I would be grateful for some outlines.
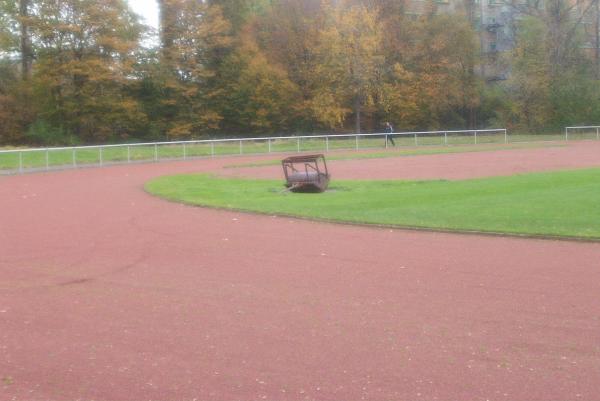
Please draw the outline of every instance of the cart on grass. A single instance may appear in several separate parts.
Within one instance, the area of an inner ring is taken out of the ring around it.
[[[316,154],[314,155],[305,155],[288,157],[282,160],[282,166],[286,180],[285,186],[292,192],[322,192],[326,190],[328,186],[330,178],[325,159],[323,154]]]

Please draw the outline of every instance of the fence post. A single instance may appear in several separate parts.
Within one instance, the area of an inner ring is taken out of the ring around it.
[[[186,147],[186,143],[183,143],[183,159],[186,160],[187,156]]]
[[[300,137],[297,137],[297,152],[300,152]]]
[[[414,136],[415,142],[415,146],[418,146],[417,132],[416,134],[415,132]]]
[[[599,132],[599,128],[597,126],[596,129],[596,139],[599,140],[600,138]]]
[[[154,144],[154,160],[155,162],[158,161],[158,151],[157,144]]]
[[[447,132],[444,132],[444,144],[446,145],[448,144],[447,139]]]
[[[474,134],[474,143],[477,144],[477,132],[475,129]]]
[[[103,166],[103,148],[101,147],[99,147],[99,158],[100,166]]]
[[[128,164],[129,164],[131,160],[130,155],[130,147],[128,144],[127,149],[127,160]]]
[[[46,148],[46,170],[49,170],[49,150],[50,149]]]
[[[239,144],[240,151],[240,155],[243,154],[243,142],[244,141],[240,140],[240,146]]]
[[[76,157],[76,150],[74,147],[72,150],[72,161],[74,169],[76,166],[77,168]]]
[[[326,150],[328,153],[329,149],[329,137],[327,136],[325,137],[326,141]]]
[[[19,172],[22,173],[23,171],[23,152],[19,152]]]
[[[359,147],[358,134],[355,137],[355,149],[358,150],[359,150]]]
[[[568,141],[568,129],[566,126],[565,131],[565,141]]]
[[[506,145],[508,142],[507,131],[508,130],[504,129],[505,143]]]
[[[215,152],[214,151],[214,142],[211,142],[211,157],[214,157]]]
[[[385,134],[385,149],[389,148],[388,147],[388,136],[389,135]]]
[[[269,137],[268,142],[268,153],[271,153],[271,140]]]

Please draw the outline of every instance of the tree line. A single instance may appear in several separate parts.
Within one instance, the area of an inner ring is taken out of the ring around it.
[[[469,12],[475,0],[468,0],[453,14],[439,14],[436,1],[430,1],[421,16],[411,17],[403,0],[159,0],[160,32],[142,24],[124,0],[0,0],[0,144],[70,144],[300,133],[381,131],[383,122],[390,121],[396,130],[470,128],[497,126],[533,131],[579,123],[600,121],[600,100],[597,41],[593,52],[585,50],[586,26],[581,18],[573,17],[572,1],[549,0],[544,7],[528,6],[514,26],[515,47],[494,59],[510,72],[506,80],[491,82],[481,71],[490,58],[481,51],[478,33]],[[589,10],[597,10],[597,3],[591,2]]]

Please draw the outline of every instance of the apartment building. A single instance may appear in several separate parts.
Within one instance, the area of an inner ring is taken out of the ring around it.
[[[416,17],[424,14],[430,10],[442,14],[464,14],[471,22],[476,31],[478,36],[482,61],[480,65],[480,74],[490,81],[506,80],[510,72],[505,55],[514,48],[518,21],[529,15],[547,15],[547,7],[555,6],[562,0],[407,0],[407,14]],[[561,4],[557,12],[562,13],[568,13],[572,21],[581,27],[580,31],[583,36],[583,47],[591,58],[596,62],[597,70],[600,70],[600,0],[570,0]]]

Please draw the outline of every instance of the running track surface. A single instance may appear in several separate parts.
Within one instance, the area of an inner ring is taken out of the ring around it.
[[[151,197],[143,191],[143,184],[152,177],[180,172],[219,171],[222,165],[257,159],[239,158],[90,169],[0,178],[0,400],[360,400],[599,400],[600,392],[600,244],[420,232],[335,225],[182,206]],[[417,178],[448,172],[449,178],[498,172],[497,160],[524,160],[505,166],[511,173],[561,167],[600,166],[600,146],[580,143],[569,147],[385,159],[367,163],[371,175],[383,163],[382,175],[410,176],[408,166],[418,165]],[[332,162],[335,177],[358,170],[358,162]],[[459,165],[439,167],[450,159]]]

